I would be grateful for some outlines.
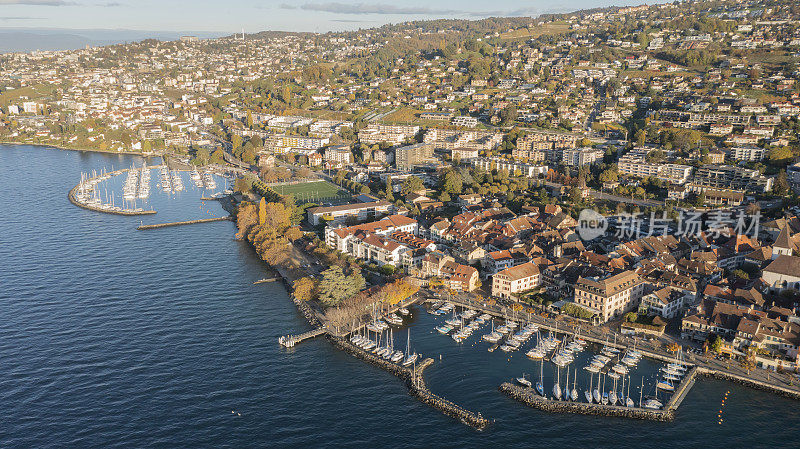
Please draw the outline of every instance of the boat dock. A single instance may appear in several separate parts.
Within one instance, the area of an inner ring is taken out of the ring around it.
[[[569,413],[600,416],[622,417],[636,419],[660,421],[672,421],[674,417],[674,409],[657,410],[639,407],[628,407],[582,402],[559,401],[540,396],[533,388],[516,385],[507,382],[500,385],[499,390],[510,397],[530,406],[544,411],[558,413]]]
[[[155,224],[149,225],[141,225],[136,228],[139,230],[146,230],[162,228],[178,226],[194,224],[214,222],[223,221],[231,221],[233,217],[227,216],[225,217],[219,217],[186,221],[166,223]]]
[[[525,404],[544,411],[559,413],[570,413],[599,416],[607,416],[658,421],[673,421],[677,410],[695,383],[698,367],[694,365],[682,380],[663,409],[654,409],[641,407],[627,407],[619,405],[606,405],[594,403],[582,402],[560,401],[547,398],[540,395],[532,388],[521,386],[506,382],[499,387],[500,391]]]
[[[675,390],[672,396],[665,406],[663,410],[670,412],[676,411],[683,401],[695,383],[695,379],[698,371],[698,367],[694,366],[689,371]]]
[[[290,348],[303,341],[309,339],[325,334],[326,330],[323,328],[318,328],[306,332],[299,335],[293,335],[283,336],[278,339],[279,343],[280,344],[285,347]]]
[[[258,285],[258,284],[274,282],[279,281],[282,279],[278,277],[274,277],[272,278],[264,278],[253,282],[253,285]]]

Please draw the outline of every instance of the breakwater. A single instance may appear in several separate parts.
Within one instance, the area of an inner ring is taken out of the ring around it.
[[[139,230],[146,230],[163,228],[170,227],[204,223],[223,221],[229,221],[233,219],[229,216],[219,217],[193,220],[177,222],[154,224],[145,225],[141,225],[136,228]]]
[[[423,373],[425,368],[433,364],[433,359],[427,358],[413,368],[407,368],[383,359],[352,344],[347,339],[328,335],[330,341],[338,348],[358,358],[383,369],[403,379],[409,389],[410,394],[422,402],[462,422],[479,430],[486,428],[492,421],[485,418],[480,414],[470,411],[454,403],[431,392],[425,383]]]
[[[667,422],[674,420],[674,409],[664,410],[659,410],[636,407],[628,407],[607,405],[582,402],[556,401],[540,396],[533,388],[519,386],[507,382],[500,385],[499,390],[510,397],[534,408],[553,413],[569,413],[598,416],[622,417],[627,418]]]
[[[732,382],[755,389],[770,392],[791,399],[800,400],[800,391],[778,386],[770,383],[744,377],[734,374],[712,369],[701,367],[697,367],[697,374],[718,379]]]

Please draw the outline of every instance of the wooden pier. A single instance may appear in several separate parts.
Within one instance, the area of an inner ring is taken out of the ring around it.
[[[325,334],[326,330],[323,328],[317,328],[299,335],[293,335],[283,336],[278,339],[279,343],[283,346],[289,348],[294,347],[296,344],[308,339],[316,337]]]
[[[694,384],[698,369],[695,365],[689,371],[675,390],[672,396],[663,409],[669,412],[674,412],[679,407]]]
[[[147,225],[141,225],[136,228],[139,230],[148,230],[155,229],[178,226],[194,224],[214,222],[223,221],[231,221],[233,217],[227,216],[225,217],[219,217],[186,221],[166,223],[155,224]]]
[[[279,281],[282,279],[279,277],[274,277],[272,278],[264,278],[253,282],[253,285],[256,285],[264,283],[267,283]]]

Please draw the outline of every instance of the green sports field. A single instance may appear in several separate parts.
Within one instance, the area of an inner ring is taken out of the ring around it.
[[[314,181],[310,182],[294,184],[274,185],[271,187],[276,193],[284,195],[292,195],[295,199],[296,203],[299,204],[310,202],[320,203],[325,202],[339,202],[345,199],[349,199],[352,195],[347,192],[336,185],[326,181]]]

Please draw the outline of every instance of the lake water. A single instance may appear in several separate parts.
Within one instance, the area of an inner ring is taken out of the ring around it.
[[[22,146],[0,146],[0,264],[0,403],[4,413],[0,429],[0,447],[416,447],[726,447],[797,447],[799,403],[725,382],[700,379],[670,423],[543,413],[517,403],[497,391],[499,384],[525,372],[536,378],[540,366],[524,357],[524,350],[513,354],[486,351],[488,344],[477,341],[482,331],[460,345],[432,330],[442,321],[417,308],[409,324],[414,349],[437,360],[425,373],[432,391],[497,421],[480,433],[411,398],[399,379],[336,350],[323,339],[305,342],[288,351],[277,344],[278,336],[308,329],[280,283],[251,284],[265,275],[265,267],[247,245],[233,240],[234,223],[222,222],[137,232],[136,225],[224,215],[217,202],[204,203],[186,175],[186,192],[167,196],[153,185],[150,203],[159,213],[151,216],[125,217],[87,211],[69,204],[66,193],[80,180],[80,173],[142,164],[136,157],[73,152]],[[635,383],[658,367],[644,361],[633,375]],[[406,329],[395,331],[398,344],[405,347]],[[544,367],[546,383],[552,378],[552,365]],[[582,369],[577,377],[582,388],[587,378]],[[729,390],[724,409],[720,401]],[[722,409],[723,424],[716,418]]]

